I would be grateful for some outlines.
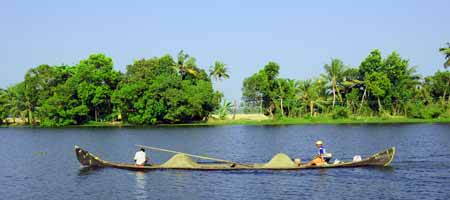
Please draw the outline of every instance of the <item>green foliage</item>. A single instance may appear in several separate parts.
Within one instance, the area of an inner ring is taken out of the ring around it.
[[[244,80],[243,91],[243,98],[246,103],[255,105],[259,105],[264,113],[272,116],[276,111],[276,106],[275,102],[280,100],[279,94],[280,86],[278,80],[277,80],[279,72],[278,71],[280,67],[277,63],[273,62],[269,62],[263,69],[249,77]]]
[[[169,56],[164,56],[160,58],[143,59],[135,62],[131,65],[127,65],[127,73],[119,84],[118,89],[114,92],[112,101],[116,108],[124,118],[125,121],[136,124],[178,123],[205,119],[213,109],[217,106],[215,102],[221,96],[213,91],[211,81],[202,75],[197,77],[195,76],[183,75],[174,69],[175,61]],[[185,64],[184,57],[179,55],[179,63]],[[198,69],[198,74],[207,74],[204,70]],[[190,63],[192,67],[196,63]]]
[[[371,52],[370,53],[361,64],[359,68],[359,70],[362,76],[366,76],[366,74],[370,74],[374,72],[380,72],[383,66],[383,62],[381,54],[381,51],[377,49],[376,49]]]
[[[221,96],[213,91],[211,81],[204,70],[199,69],[196,65],[195,58],[189,56],[181,51],[178,56],[178,60],[174,61],[170,55],[165,55],[159,58],[145,59],[138,60],[128,66],[126,75],[114,70],[112,59],[102,54],[94,54],[74,66],[55,66],[41,65],[28,71],[24,81],[0,93],[0,120],[9,115],[14,119],[18,116],[25,117],[30,124],[39,121],[41,126],[48,127],[61,126],[109,121],[117,119],[119,115],[127,122],[138,124],[179,123],[205,119],[217,105],[213,100],[220,100]]]
[[[408,116],[413,118],[428,119],[436,118],[440,117],[441,114],[446,114],[446,113],[439,104],[434,104],[424,105],[420,103],[410,103],[407,105],[408,111]]]
[[[350,114],[350,113],[347,107],[340,106],[336,106],[333,110],[332,117],[334,119],[341,119],[348,118]]]
[[[219,118],[223,120],[224,120],[229,113],[230,111],[231,113],[232,106],[231,102],[224,100],[222,105],[221,105],[217,111],[218,113]]]
[[[210,69],[210,76],[212,77],[216,80],[228,79],[229,77],[228,70],[226,66],[227,65],[222,62],[218,61],[216,61],[212,67]]]
[[[372,94],[377,97],[384,97],[389,89],[391,88],[391,83],[389,79],[385,73],[379,72],[374,72],[370,74],[367,74],[366,77],[365,82],[367,87]]]
[[[450,42],[447,42],[447,47],[441,48],[439,50],[445,57],[446,61],[444,63],[444,67],[446,68],[450,66]]]
[[[346,68],[342,61],[338,59],[332,59],[331,63],[324,66],[325,73],[321,75],[320,79],[312,80],[291,80],[278,77],[279,66],[273,63],[269,63],[263,69],[244,80],[242,89],[244,105],[253,108],[260,108],[267,115],[274,117],[310,117],[314,118],[323,114],[339,118],[351,115],[360,116],[380,116],[384,118],[391,118],[395,116],[408,116],[420,118],[432,118],[442,115],[450,102],[450,75],[448,71],[438,72],[434,75],[423,79],[416,73],[415,68],[409,66],[409,61],[402,58],[398,53],[393,52],[384,58],[379,50],[375,49],[363,60],[358,68]],[[426,106],[417,108],[413,106],[417,102]],[[433,106],[437,104],[442,107]]]
[[[333,102],[332,106],[334,107],[336,100],[336,96],[338,97],[340,101],[342,101],[342,97],[340,91],[344,76],[344,65],[342,61],[338,59],[332,59],[331,64],[327,64],[324,66],[326,73],[326,74],[321,75],[328,81],[331,92],[333,96]]]
[[[4,90],[0,88],[0,125],[3,124],[3,120],[7,120],[6,119],[8,115],[7,103],[8,99],[7,98],[7,92]]]
[[[222,117],[226,115],[231,105],[219,105],[223,98],[223,93],[213,90],[211,79],[221,80],[229,77],[226,65],[222,62],[216,61],[208,73],[197,66],[196,59],[180,50],[175,60],[171,55],[137,60],[128,66],[124,74],[114,70],[112,59],[102,54],[94,54],[72,66],[58,66],[40,65],[27,71],[22,82],[0,91],[0,121],[14,121],[19,117],[28,124],[46,126],[54,126],[79,125],[89,123],[103,123],[118,119],[133,124],[181,123],[205,120],[213,110],[217,110]],[[242,89],[244,110],[258,111],[274,118],[290,119],[295,117],[315,119],[322,116],[331,116],[336,119],[364,116],[390,118],[397,116],[405,116],[424,119],[450,117],[450,71],[438,71],[434,75],[423,78],[416,73],[415,68],[409,66],[409,61],[402,58],[398,53],[393,52],[384,58],[379,50],[375,49],[365,58],[357,68],[346,67],[340,59],[332,59],[330,64],[324,66],[324,74],[317,79],[305,80],[296,80],[279,77],[280,66],[274,62],[269,62],[260,70],[244,80]],[[448,58],[447,47],[439,49]]]

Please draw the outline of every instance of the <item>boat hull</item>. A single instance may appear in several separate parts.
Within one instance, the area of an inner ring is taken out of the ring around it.
[[[304,165],[287,167],[268,167],[264,163],[258,164],[246,164],[214,163],[196,163],[195,166],[167,166],[163,164],[159,164],[145,165],[143,166],[127,163],[112,162],[104,160],[93,154],[75,145],[75,153],[77,158],[81,165],[91,167],[108,167],[132,170],[144,171],[147,170],[166,170],[170,169],[183,170],[295,170],[310,169],[333,168],[365,167],[375,166],[382,167],[388,166],[394,158],[395,152],[395,146],[375,154],[360,161],[348,162],[343,162],[336,164],[329,164],[314,166],[308,166]]]

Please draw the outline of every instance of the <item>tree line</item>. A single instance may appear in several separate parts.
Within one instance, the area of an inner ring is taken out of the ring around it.
[[[213,89],[212,80],[218,81],[229,78],[228,69],[224,63],[217,61],[211,66],[208,72],[197,65],[195,59],[181,50],[174,59],[171,55],[137,60],[127,66],[124,73],[113,69],[112,59],[102,54],[94,54],[74,66],[64,65],[53,66],[40,65],[27,71],[23,81],[5,89],[0,89],[0,123],[15,123],[17,117],[32,125],[53,126],[79,125],[94,121],[121,121],[133,124],[185,123],[197,121],[206,121],[213,111],[222,119],[231,106],[230,102],[222,101],[223,94]],[[400,116],[415,118],[450,118],[450,74],[449,70],[437,71],[434,75],[423,77],[416,73],[415,68],[410,66],[409,62],[394,51],[383,59],[380,51],[375,49],[356,67],[346,66],[340,59],[332,59],[330,63],[324,66],[325,72],[315,79],[301,80],[288,79],[279,77],[280,66],[274,62],[269,62],[263,69],[244,80],[242,89],[245,111],[263,113],[274,118],[329,116],[335,118],[379,116],[383,117]],[[445,55],[445,70],[450,64],[450,43],[447,47],[438,49]]]
[[[385,58],[382,57],[380,50],[375,49],[364,59],[358,67],[348,67],[340,59],[332,59],[330,63],[324,66],[325,72],[315,79],[297,80],[279,77],[280,66],[274,62],[269,62],[263,69],[244,80],[242,89],[243,93],[243,101],[247,112],[259,112],[276,118],[285,117],[313,117],[319,115],[337,118],[377,116],[382,117],[402,116],[414,118],[436,118],[441,117],[446,118],[450,117],[450,74],[448,70],[438,71],[432,76],[423,77],[416,73],[415,68],[410,66],[409,62],[394,51]],[[439,49],[447,57],[443,67],[450,67],[450,43],[448,48]]]
[[[216,62],[211,68],[209,74],[204,70],[198,67],[195,59],[182,51],[180,51],[175,59],[169,55],[137,60],[127,66],[125,74],[113,69],[112,59],[102,54],[93,54],[86,59],[73,66],[65,65],[56,66],[40,65],[27,71],[23,81],[6,89],[0,89],[0,122],[15,123],[16,118],[24,119],[29,124],[45,126],[60,126],[85,124],[91,121],[113,121],[120,120],[134,124],[183,123],[207,119],[209,114],[218,107],[222,94],[213,90],[211,78],[220,79],[228,76],[225,65],[221,62]]]

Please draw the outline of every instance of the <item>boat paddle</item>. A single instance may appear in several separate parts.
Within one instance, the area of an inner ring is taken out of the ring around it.
[[[219,162],[228,163],[234,165],[240,165],[248,167],[253,167],[253,166],[242,164],[228,160],[221,159],[204,156],[196,155],[182,152],[171,150],[160,148],[143,145],[136,144],[136,146],[147,149],[159,151],[171,153],[178,154],[183,154],[191,157],[208,160],[211,160]]]

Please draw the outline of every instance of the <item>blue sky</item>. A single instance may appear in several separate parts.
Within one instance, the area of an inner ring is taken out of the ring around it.
[[[276,61],[281,65],[281,77],[303,79],[316,77],[323,72],[323,65],[330,62],[331,58],[341,58],[347,65],[358,66],[362,59],[374,48],[379,48],[385,55],[396,50],[401,56],[410,60],[411,65],[418,67],[418,73],[429,75],[442,68],[443,57],[437,50],[450,40],[449,11],[450,1],[446,0],[425,1],[421,0],[333,1],[268,1],[259,0],[195,1],[139,1],[135,0],[123,1],[100,1],[75,0],[71,1],[51,0],[28,1],[18,0],[11,1],[1,0],[0,5],[0,72],[1,76],[0,87],[6,87],[21,81],[27,70],[40,64],[58,65],[63,63],[72,65],[94,53],[103,53],[113,58],[117,70],[125,71],[125,67],[136,59],[158,56],[168,53],[174,55],[181,49],[197,58],[199,66],[206,69],[217,59],[229,64],[231,79],[219,83],[220,90],[224,91],[227,99],[240,99],[242,80],[261,69],[268,61]]]

